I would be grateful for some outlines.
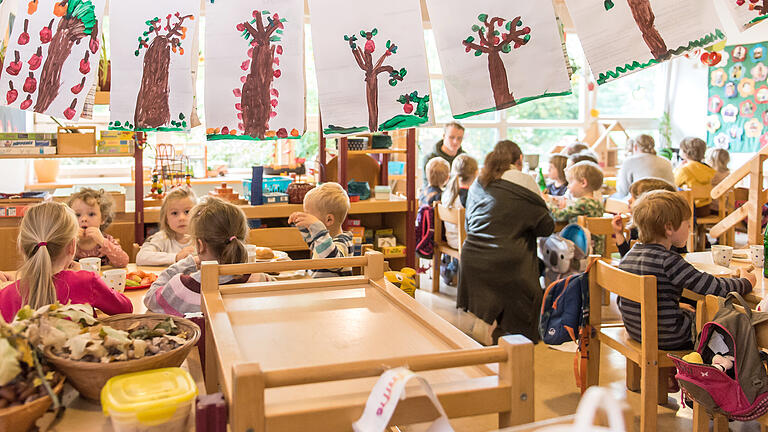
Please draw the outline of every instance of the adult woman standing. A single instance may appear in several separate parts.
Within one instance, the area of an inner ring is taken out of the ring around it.
[[[539,267],[536,249],[536,237],[548,236],[554,231],[554,222],[533,178],[521,171],[523,165],[521,149],[514,142],[505,140],[498,143],[492,152],[487,155],[484,166],[476,182],[469,189],[466,208],[467,237],[462,248],[457,303],[457,307],[470,311],[486,323],[491,324],[496,320],[497,326],[492,335],[495,342],[503,334],[516,333],[524,335],[535,342],[539,340],[538,325],[542,295],[542,290],[539,283]]]
[[[631,184],[638,180],[646,178],[659,178],[665,180],[671,184],[675,184],[675,178],[670,161],[657,155],[655,149],[655,140],[650,136],[644,134],[630,140],[633,155],[624,161],[618,173],[616,186],[617,190],[615,196],[619,198],[623,198],[629,196],[629,188]]]

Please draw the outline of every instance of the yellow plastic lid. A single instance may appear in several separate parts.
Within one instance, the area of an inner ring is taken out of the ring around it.
[[[108,380],[101,392],[101,401],[104,414],[109,416],[110,412],[135,413],[140,422],[146,424],[157,424],[165,422],[172,417],[179,405],[188,402],[196,396],[198,392],[195,382],[187,371],[177,367],[143,371],[115,376]]]

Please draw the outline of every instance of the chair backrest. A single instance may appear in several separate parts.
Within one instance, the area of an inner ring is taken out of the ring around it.
[[[129,253],[129,262],[131,262],[135,263],[136,261],[136,257],[139,251],[141,246],[137,243],[133,243],[132,246],[131,250]]]
[[[271,228],[251,229],[248,235],[247,242],[262,247],[267,247],[282,251],[291,251],[308,250],[307,245],[298,229],[294,227],[282,227],[280,228]]]
[[[448,246],[442,240],[444,227],[442,226],[445,222],[453,224],[457,226],[459,235],[459,245],[458,250],[460,251],[466,237],[465,216],[465,209],[461,206],[449,208],[443,205],[440,201],[435,201],[433,205],[435,209],[435,244],[439,244],[443,247]]]
[[[615,242],[611,240],[614,233],[612,225],[613,216],[599,217],[593,217],[579,216],[577,219],[577,224],[585,228],[593,235],[605,236],[605,249],[602,256],[604,258],[610,258],[613,253],[618,252]],[[622,218],[625,226],[628,221],[628,218]]]
[[[695,209],[694,202],[694,198],[692,190],[688,189],[683,189],[685,190],[680,190],[676,193],[680,196],[688,203],[691,214],[689,221],[690,230],[689,234],[689,238],[687,243],[687,247],[689,251],[695,251],[696,243],[695,241],[696,237],[696,233],[694,229],[694,215]]]

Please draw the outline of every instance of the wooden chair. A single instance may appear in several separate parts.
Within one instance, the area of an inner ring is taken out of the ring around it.
[[[667,356],[668,352],[658,349],[658,315],[656,278],[652,276],[639,276],[621,270],[597,259],[589,270],[590,313],[589,324],[597,333],[588,342],[587,378],[587,386],[598,385],[601,345],[605,344],[627,358],[627,388],[633,391],[640,390],[641,399],[640,420],[640,430],[644,432],[656,431],[657,403],[667,403],[667,379],[669,371],[674,365]],[[641,307],[641,323],[642,344],[630,338],[622,324],[603,325],[600,300],[603,288],[619,296],[638,303]],[[685,289],[684,296],[703,304],[703,297]],[[682,356],[689,352],[673,352]]]
[[[576,223],[588,230],[590,234],[602,236],[604,237],[605,248],[601,256],[602,261],[610,263],[612,259],[612,254],[619,252],[613,237],[614,232],[611,224],[613,217],[593,217],[579,216]],[[602,298],[602,304],[606,305],[610,304],[610,295],[607,291],[603,291]],[[623,218],[624,226],[628,222],[628,218]]]
[[[280,228],[268,228],[250,229],[247,239],[247,243],[256,245],[262,247],[268,247],[276,250],[285,251],[300,251],[308,249],[307,245],[298,229],[294,227],[282,227]]]
[[[726,217],[729,213],[733,211],[735,202],[735,193],[731,191],[722,196],[717,200],[718,204],[718,214],[704,217],[696,218],[692,215],[690,222],[691,230],[689,245],[689,251],[701,251],[705,250],[706,238],[706,229],[716,224]],[[712,186],[695,185],[689,188],[690,192],[686,197],[692,211],[695,212],[695,201],[701,199],[706,199],[711,198]],[[718,238],[720,244],[733,246],[735,241],[735,230],[731,228]]]
[[[136,261],[137,254],[139,253],[141,247],[138,243],[134,243],[133,242],[131,251],[127,254],[129,254],[129,262],[135,263]]]
[[[465,210],[463,207],[453,208],[448,208],[437,201],[433,203],[435,217],[433,258],[432,269],[433,273],[432,278],[433,282],[432,287],[432,292],[438,292],[440,285],[440,272],[442,255],[447,255],[456,259],[460,258],[461,248],[466,237],[465,216]],[[448,245],[447,241],[443,240],[444,222],[451,223],[457,226],[459,237],[458,249],[454,249]]]

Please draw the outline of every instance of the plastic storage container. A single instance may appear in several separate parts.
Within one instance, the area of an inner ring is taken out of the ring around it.
[[[376,200],[389,200],[390,198],[391,189],[390,186],[384,185],[379,185],[374,187],[374,196]]]
[[[116,432],[184,432],[188,430],[195,398],[198,392],[195,382],[186,370],[179,368],[164,368],[120,375],[110,379],[103,388],[101,394],[102,408],[105,414],[111,417],[113,427]]]
[[[278,176],[267,176],[265,175],[263,179],[263,192],[264,194],[276,192],[286,193],[288,186],[294,181],[290,177]],[[250,201],[252,179],[243,179],[243,198]]]

